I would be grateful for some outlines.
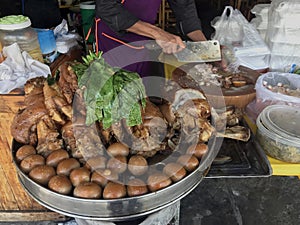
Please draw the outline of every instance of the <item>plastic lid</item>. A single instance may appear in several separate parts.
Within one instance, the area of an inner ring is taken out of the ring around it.
[[[292,140],[296,140],[300,142],[300,108],[284,105],[272,105],[267,107],[263,110],[261,118],[262,122],[266,128],[275,133],[283,137],[288,138]]]
[[[298,138],[292,138],[290,137],[288,138],[278,134],[268,129],[262,121],[262,112],[258,117],[256,121],[257,129],[258,127],[258,132],[267,139],[275,141],[275,142],[280,148],[280,144],[282,148],[282,145],[289,146],[293,146],[299,148],[300,148],[300,142]],[[266,150],[270,150],[272,149],[268,149]]]
[[[21,15],[12,15],[8,16],[0,18],[0,29],[3,30],[11,30],[22,29],[31,26],[31,22],[29,18],[25,16]]]

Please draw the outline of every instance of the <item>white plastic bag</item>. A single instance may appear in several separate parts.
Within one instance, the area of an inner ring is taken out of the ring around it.
[[[251,9],[251,13],[255,15],[256,16],[267,16],[267,15],[269,11],[270,5],[269,3],[267,4],[257,4]]]
[[[237,46],[241,46],[244,38],[244,32],[239,20],[238,11],[233,9],[231,6],[226,6],[221,16],[220,17],[216,17],[211,23],[212,27],[216,28],[215,29],[215,33],[212,38],[212,39],[219,40],[220,44],[228,47]]]
[[[236,9],[235,10],[230,6],[226,6],[221,17],[216,18],[212,21],[212,25],[215,29],[215,33],[212,39],[219,40],[220,44],[232,48],[236,57],[240,62],[241,65],[248,67],[252,69],[257,70],[265,69],[269,67],[270,54],[270,50],[257,30],[252,24],[250,24],[240,11]]]
[[[300,93],[300,75],[287,73],[273,72],[269,72],[262,75],[258,78],[255,86],[256,92],[256,99],[258,99],[262,102],[268,101],[274,104],[279,103],[291,105],[300,107],[300,98],[295,95],[294,96],[276,91],[278,86],[286,86],[290,91],[297,91],[297,93]]]
[[[270,70],[283,72],[294,64],[300,65],[300,23],[296,21],[300,20],[300,0],[275,0],[272,1],[269,13],[269,20],[268,27],[266,35],[266,41],[271,51]]]

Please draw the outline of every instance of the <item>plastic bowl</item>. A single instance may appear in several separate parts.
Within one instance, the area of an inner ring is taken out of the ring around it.
[[[270,112],[273,114],[278,113],[278,120],[281,114],[283,115],[283,106],[290,115],[293,111],[296,113],[300,110],[299,108],[284,106],[273,105],[265,108],[259,115],[256,122],[257,128],[257,132],[256,136],[258,141],[266,153],[270,156],[274,158],[285,162],[294,163],[300,163],[300,138],[291,133],[289,134],[288,130],[292,130],[295,128],[291,127],[283,132],[282,127],[278,129],[281,126],[274,126],[274,122],[276,124],[276,120],[271,121],[269,116]],[[288,124],[295,127],[299,126],[299,121],[295,120],[295,121]]]

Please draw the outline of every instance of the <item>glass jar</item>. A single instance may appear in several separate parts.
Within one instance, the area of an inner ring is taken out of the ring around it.
[[[0,41],[3,46],[8,46],[14,43],[18,43],[20,50],[28,52],[31,57],[36,60],[43,62],[43,59],[39,43],[38,38],[37,32],[31,27],[31,22],[29,18],[21,15],[13,15],[0,18]]]

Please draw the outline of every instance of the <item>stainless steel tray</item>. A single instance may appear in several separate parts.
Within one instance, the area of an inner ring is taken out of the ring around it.
[[[174,184],[166,188],[156,192],[137,197],[124,198],[115,200],[100,200],[82,199],[58,194],[37,184],[19,171],[19,180],[26,191],[32,198],[45,207],[53,211],[69,216],[77,218],[106,221],[125,221],[147,215],[153,213],[173,204],[187,195],[200,183],[203,178],[203,172],[196,170],[191,174],[180,182]]]
[[[12,149],[13,159],[17,169],[19,180],[28,194],[34,199],[42,205],[51,210],[68,216],[86,219],[109,221],[125,221],[145,216],[158,211],[178,201],[188,195],[201,182],[203,178],[246,177],[256,177],[269,176],[273,173],[268,160],[265,154],[252,135],[250,141],[246,143],[228,139],[221,139],[215,138],[209,142],[211,151],[204,157],[198,168],[183,179],[176,183],[164,189],[144,195],[136,197],[129,197],[120,199],[108,200],[98,199],[100,200],[82,199],[58,194],[36,183],[20,170],[15,160],[14,154],[20,145],[15,141],[13,141]],[[233,160],[227,163],[219,165],[211,164],[218,153],[221,155],[229,155]]]
[[[189,194],[201,181],[207,172],[208,168],[217,154],[217,151],[209,151],[207,155],[203,159],[198,168],[181,180],[173,184],[168,187],[158,191],[135,197],[129,197],[118,199],[107,200],[101,199],[97,200],[91,199],[84,199],[58,194],[34,182],[24,173],[19,168],[14,156],[16,151],[20,145],[13,139],[12,150],[13,158],[18,174],[19,179],[25,190],[30,196],[42,205],[51,210],[68,216],[86,219],[109,221],[124,221],[141,217],[158,211],[174,203]],[[217,148],[220,143],[212,140],[211,149]]]

